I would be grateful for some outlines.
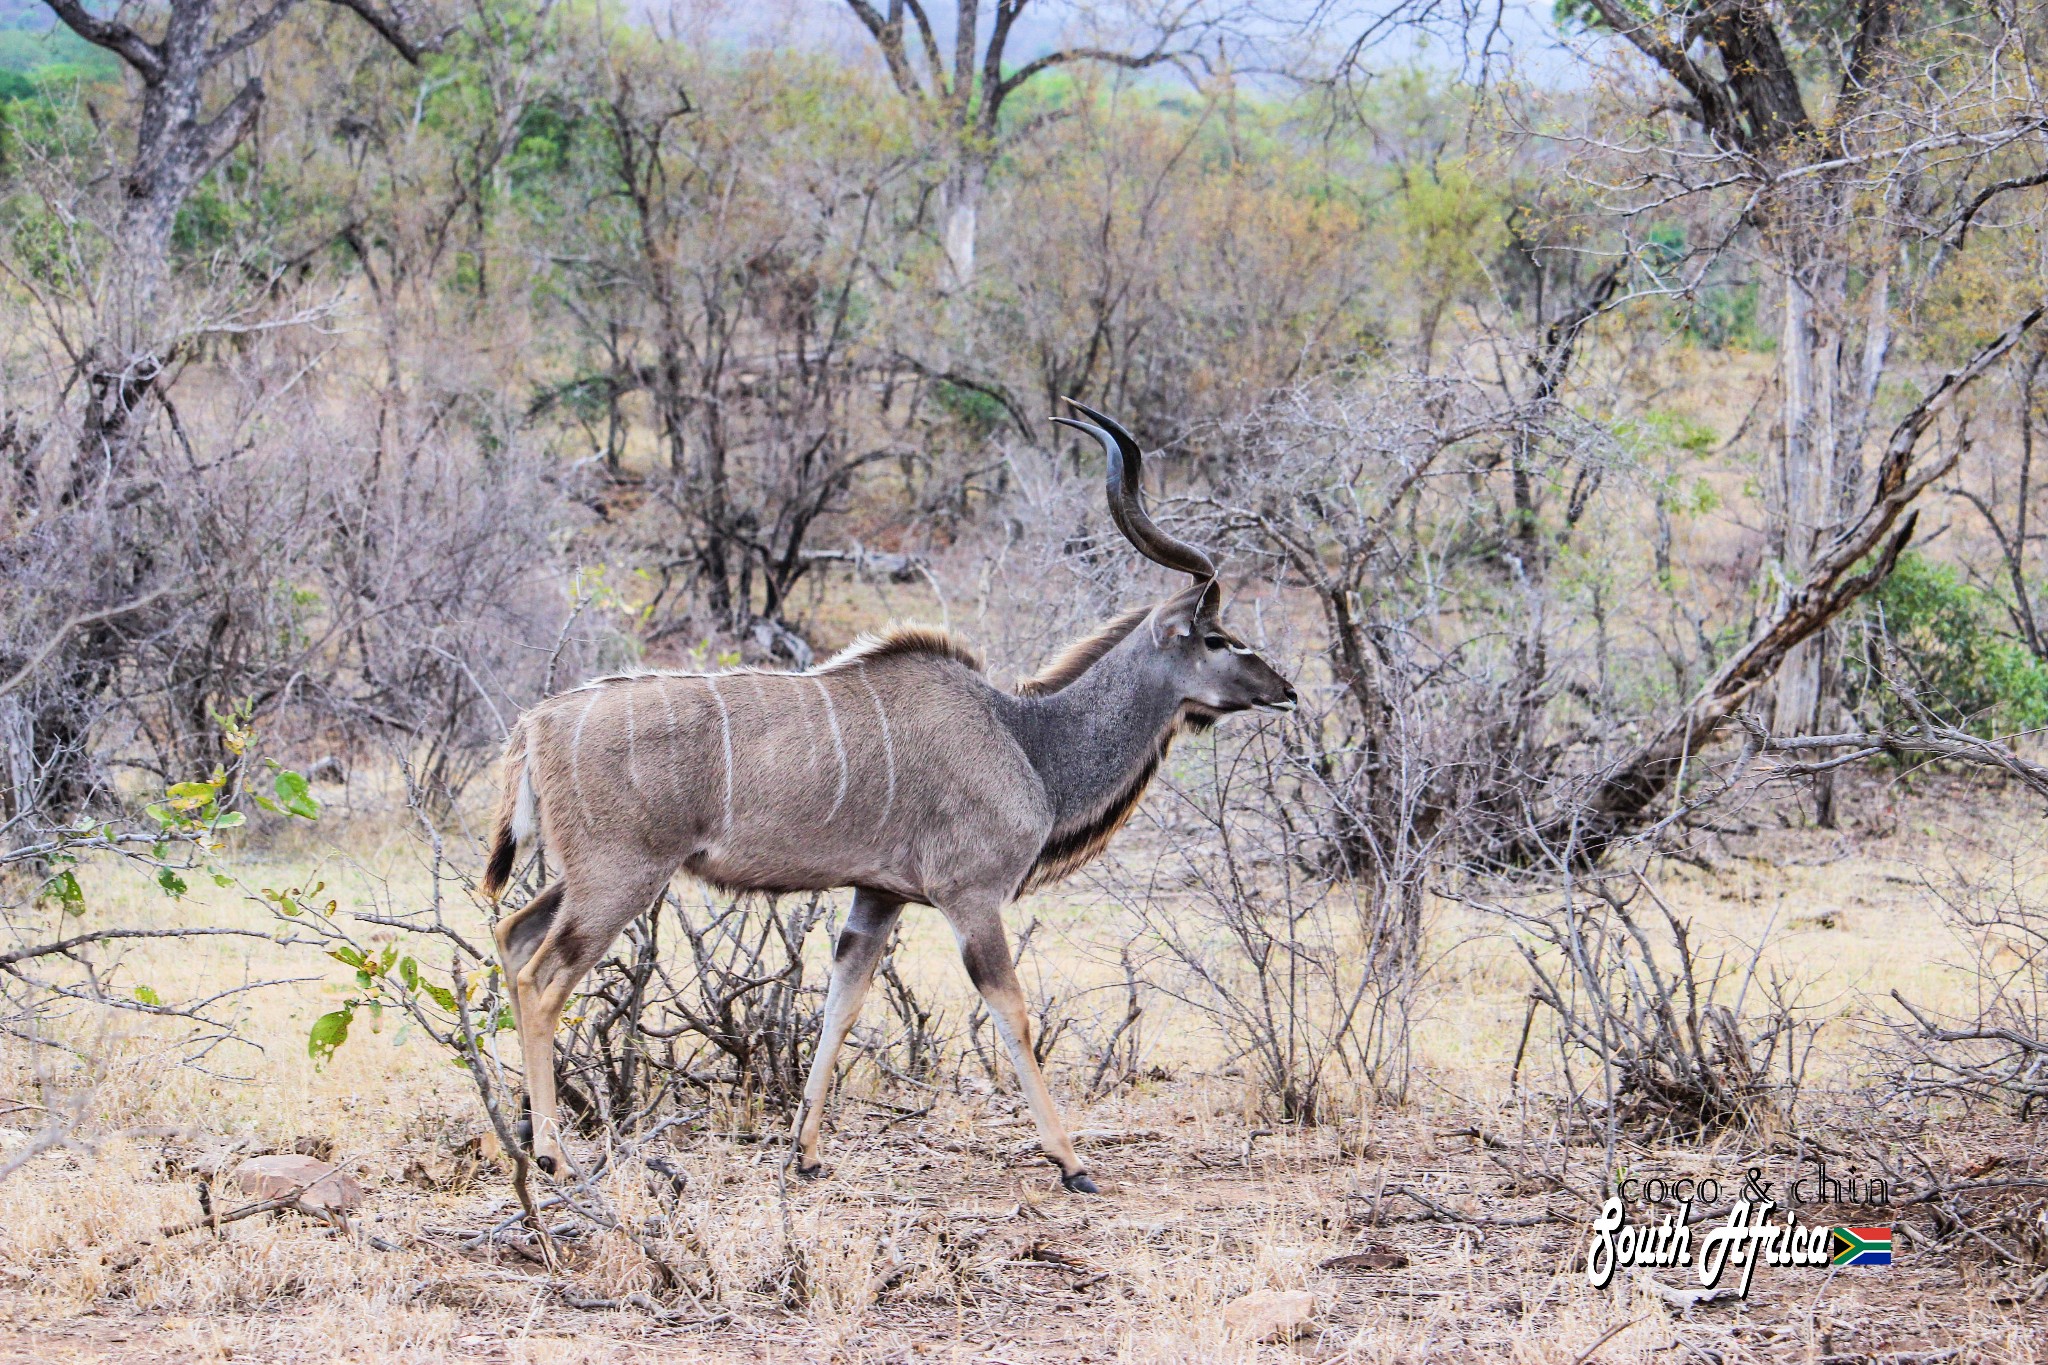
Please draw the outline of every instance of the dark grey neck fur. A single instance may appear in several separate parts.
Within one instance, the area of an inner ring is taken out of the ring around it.
[[[997,693],[996,711],[1040,776],[1053,807],[1055,837],[1090,822],[1150,772],[1178,719],[1182,699],[1151,642],[1147,624],[1142,624],[1065,688],[1040,697]]]

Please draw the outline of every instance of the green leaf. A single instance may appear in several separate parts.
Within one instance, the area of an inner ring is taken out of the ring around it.
[[[209,870],[209,875],[217,886],[224,889],[232,887],[234,883],[233,878],[227,874],[218,870]]]
[[[324,1063],[346,1041],[353,1018],[353,1007],[324,1014],[314,1021],[309,1034],[308,1053],[317,1065]]]
[[[85,907],[82,889],[74,873],[68,869],[51,876],[39,889],[38,900],[48,902],[55,901],[64,913],[70,915],[83,915]]]
[[[167,895],[175,899],[184,897],[188,890],[188,884],[171,867],[160,867],[156,881]]]
[[[309,820],[317,820],[320,810],[319,802],[311,795],[308,780],[302,775],[290,769],[278,772],[273,784],[278,804],[287,813]]]
[[[162,1002],[160,997],[154,989],[147,985],[138,985],[133,990],[133,996],[138,1002],[152,1006],[160,1006]]]
[[[343,945],[330,951],[330,956],[348,966],[361,970],[365,967],[366,963],[361,953],[351,946]]]
[[[447,988],[423,979],[419,987],[434,1000],[436,1004],[451,1015],[458,1013],[458,1003],[452,991]]]
[[[399,978],[408,990],[418,991],[420,983],[419,971],[415,961],[410,955],[400,959],[398,965]]]
[[[230,811],[222,814],[214,821],[214,829],[229,829],[242,827],[246,822],[246,815],[239,811]]]

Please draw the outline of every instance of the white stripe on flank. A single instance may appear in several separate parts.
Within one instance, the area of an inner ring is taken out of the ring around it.
[[[814,683],[825,703],[827,717],[839,766],[839,781],[833,804],[825,819],[828,824],[836,815],[844,799],[847,790],[849,777],[848,763],[841,730],[836,715],[836,711],[828,690],[821,680],[813,676],[810,680]]]
[[[801,715],[807,744],[807,776],[813,774],[818,760],[818,743],[815,733],[815,723],[806,698],[800,702],[798,709]],[[792,673],[783,675],[799,681],[811,678],[808,673]]]
[[[868,678],[865,662],[857,664],[857,672],[861,682],[876,707],[881,724],[881,733],[884,750],[887,776],[885,802],[878,823],[881,827],[886,827],[892,807],[896,782],[891,731],[881,699]]]
[[[598,826],[589,806],[580,779],[580,749],[584,725],[591,710],[601,693],[593,690],[581,711],[572,733],[571,776],[578,803],[586,823],[591,829],[596,830]]]
[[[724,755],[723,822],[722,837],[730,836],[733,819],[734,761],[730,717],[728,709],[714,677],[707,675],[704,680],[712,695],[720,713]]]
[[[668,686],[677,673],[662,673],[662,714],[668,715],[668,760],[677,775],[682,771],[682,722],[676,721],[676,699],[668,694]]]
[[[626,707],[625,724],[626,749],[624,775],[628,788],[637,796],[639,791],[635,775],[635,744],[636,738],[635,711],[630,680],[620,690]]]

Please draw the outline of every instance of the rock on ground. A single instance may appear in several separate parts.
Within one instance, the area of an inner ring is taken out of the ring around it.
[[[309,1207],[337,1213],[349,1212],[361,1204],[366,1193],[356,1178],[328,1163],[306,1155],[280,1154],[250,1158],[236,1167],[232,1177],[237,1185],[256,1199],[282,1198],[303,1187],[298,1200]]]
[[[1223,1314],[1225,1325],[1232,1333],[1257,1341],[1288,1341],[1308,1331],[1316,1304],[1315,1294],[1305,1291],[1257,1291],[1239,1298],[1226,1307]]]

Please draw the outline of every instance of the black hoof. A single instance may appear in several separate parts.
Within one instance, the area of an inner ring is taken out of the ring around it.
[[[1101,1192],[1086,1170],[1081,1170],[1073,1173],[1061,1175],[1061,1184],[1070,1192],[1093,1195]]]
[[[531,1151],[533,1140],[533,1128],[530,1118],[521,1118],[514,1126],[514,1134],[517,1144],[524,1149]]]
[[[801,1180],[814,1181],[825,1178],[829,1173],[827,1166],[821,1162],[813,1163],[807,1166],[800,1161],[793,1162],[795,1173]]]
[[[552,1176],[556,1171],[556,1160],[551,1156],[542,1155],[536,1158],[536,1164],[543,1173]]]

